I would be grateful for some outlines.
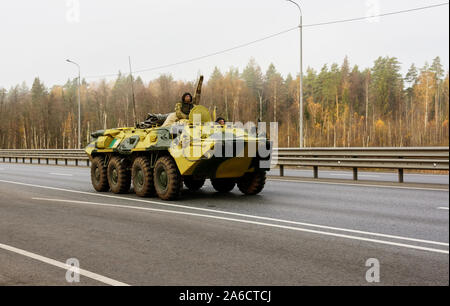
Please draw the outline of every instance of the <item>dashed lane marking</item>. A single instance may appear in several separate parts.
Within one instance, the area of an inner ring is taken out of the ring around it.
[[[70,176],[70,177],[74,175],[70,174],[60,173],[49,173],[50,175],[63,176]]]

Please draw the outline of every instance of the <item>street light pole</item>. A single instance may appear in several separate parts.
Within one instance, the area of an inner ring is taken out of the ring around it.
[[[81,149],[81,72],[80,65],[75,62],[72,61],[68,59],[66,61],[75,65],[78,67],[78,149]]]
[[[304,148],[303,122],[303,38],[302,40],[303,34],[303,24],[302,20],[303,16],[302,11],[300,5],[296,2],[292,0],[285,0],[292,3],[299,9],[300,15],[300,22],[299,26],[300,32],[300,69],[299,92],[299,126],[300,148]]]

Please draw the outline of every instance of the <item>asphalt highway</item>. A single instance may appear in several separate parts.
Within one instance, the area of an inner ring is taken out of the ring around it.
[[[409,187],[399,188],[388,183],[380,186],[269,180],[263,192],[255,197],[242,196],[236,188],[231,194],[217,194],[208,182],[200,192],[192,193],[184,189],[182,201],[165,202],[155,198],[139,198],[133,194],[117,195],[110,193],[96,193],[91,186],[89,168],[28,165],[0,163],[0,285],[293,285],[449,285],[449,189]],[[68,259],[76,259],[80,264],[80,283],[67,283],[65,265]],[[380,265],[380,283],[367,283],[367,259],[376,259]]]

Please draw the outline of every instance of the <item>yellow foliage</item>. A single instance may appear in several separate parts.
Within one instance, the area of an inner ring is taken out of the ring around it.
[[[378,130],[382,130],[386,128],[384,127],[386,127],[384,122],[380,119],[376,122],[376,129]]]
[[[51,89],[51,93],[56,97],[54,98],[61,98],[63,95],[63,88],[60,86],[55,86]]]

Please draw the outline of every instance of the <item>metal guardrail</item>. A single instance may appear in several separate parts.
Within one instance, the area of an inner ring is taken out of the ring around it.
[[[284,171],[285,167],[313,167],[314,179],[319,177],[318,171],[320,167],[328,167],[349,168],[353,169],[353,179],[358,181],[358,169],[363,168],[394,169],[398,170],[399,182],[404,182],[404,169],[425,170],[449,170],[449,147],[419,147],[415,148],[307,148],[303,149],[285,148],[279,148],[274,150],[273,159],[274,166],[278,166],[280,170],[280,176],[284,176]],[[66,166],[69,161],[74,161],[77,167],[81,162],[85,162],[89,166],[89,158],[83,150],[65,150],[51,149],[29,150],[19,150],[9,149],[7,150],[0,150],[0,161],[7,162],[25,162],[33,163],[36,159],[39,165],[43,160],[47,164],[54,160],[56,165],[62,160]]]
[[[295,167],[306,166],[313,167],[314,178],[318,179],[318,171],[319,167],[328,167],[349,168],[353,169],[353,179],[358,181],[358,169],[363,168],[394,169],[398,170],[398,179],[400,183],[404,182],[404,169],[423,170],[449,170],[449,147],[411,147],[409,148],[308,148],[304,149],[282,148],[275,149],[273,161],[280,169],[280,176],[284,176],[284,167],[289,166]]]
[[[70,149],[32,149],[28,150],[14,149],[0,149],[0,161],[7,162],[14,162],[18,163],[20,159],[23,164],[27,162],[32,163],[37,160],[38,164],[41,164],[44,160],[46,164],[50,164],[50,161],[54,161],[57,166],[59,161],[63,161],[66,166],[69,161],[74,161],[76,166],[79,166],[80,162],[85,162],[87,167],[91,164],[88,156],[84,150]]]

